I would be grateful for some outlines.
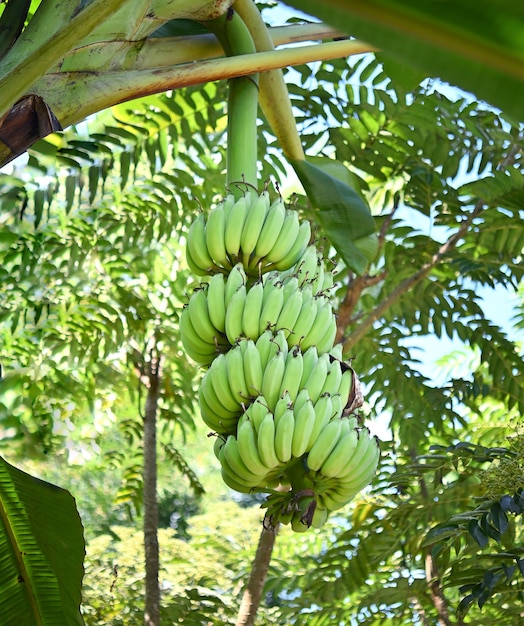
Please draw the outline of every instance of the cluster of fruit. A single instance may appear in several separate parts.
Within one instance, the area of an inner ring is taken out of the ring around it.
[[[296,532],[323,525],[330,512],[347,504],[374,477],[379,457],[378,441],[350,415],[361,401],[358,381],[351,366],[342,360],[342,345],[334,345],[337,327],[330,296],[334,274],[326,268],[324,258],[314,245],[310,245],[311,231],[309,221],[300,222],[296,211],[286,207],[280,198],[271,204],[268,192],[257,195],[249,191],[237,201],[230,195],[208,213],[207,221],[201,213],[189,229],[186,251],[189,267],[199,276],[209,276],[193,293],[180,318],[182,342],[190,358],[208,367],[199,387],[199,404],[203,419],[216,435],[214,450],[220,462],[225,483],[233,489],[245,493],[260,491],[268,493],[266,524],[289,523]]]

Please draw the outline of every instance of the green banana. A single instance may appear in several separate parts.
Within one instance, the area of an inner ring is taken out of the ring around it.
[[[255,248],[253,258],[251,262],[251,268],[256,267],[260,260],[268,254],[275,244],[284,222],[286,214],[286,210],[283,200],[280,198],[273,203],[267,211],[267,215],[259,235]]]
[[[210,378],[213,389],[218,400],[227,411],[240,414],[242,408],[241,403],[237,401],[230,387],[227,363],[227,358],[225,354],[220,354],[213,362],[204,376]]]
[[[225,217],[223,204],[219,204],[209,212],[205,229],[205,235],[207,250],[215,265],[223,268],[227,270],[231,269],[231,264],[228,259],[225,244]]]
[[[310,449],[318,437],[320,433],[329,422],[332,416],[332,398],[328,395],[320,397],[314,405],[315,409],[315,423],[308,444],[308,449]]]
[[[313,515],[312,522],[312,527],[316,529],[320,529],[326,523],[329,516],[329,513],[328,509],[321,507],[317,502],[317,506]]]
[[[339,477],[343,476],[343,471],[346,466],[348,461],[352,456],[357,446],[358,440],[358,433],[356,429],[352,429],[341,437],[320,468],[320,473],[328,477]]]
[[[264,370],[258,345],[251,340],[246,340],[243,357],[245,381],[249,397],[254,397],[261,394],[262,390]]]
[[[275,424],[276,426],[286,410],[290,410],[293,409],[293,403],[290,396],[288,392],[284,392],[280,398],[278,399],[274,408],[273,413]]]
[[[251,394],[248,390],[244,370],[244,354],[241,346],[235,346],[226,353],[226,361],[228,381],[234,400],[240,405],[247,402]]]
[[[254,428],[250,421],[244,421],[239,427],[237,433],[238,448],[241,458],[246,466],[253,474],[261,477],[261,481],[267,474],[271,468],[267,467],[262,461],[258,452],[257,444],[257,440]]]
[[[315,423],[316,417],[315,408],[310,399],[309,401],[304,404],[299,411],[294,410],[294,418],[295,424],[292,443],[292,455],[297,458],[301,457],[304,453],[308,451],[308,446]]]
[[[260,334],[259,327],[264,291],[263,282],[258,281],[251,286],[247,292],[245,304],[242,317],[242,323],[243,335],[255,341],[257,340]]]
[[[273,269],[276,263],[280,262],[290,250],[296,241],[300,225],[297,212],[294,210],[287,209],[285,218],[281,229],[275,244],[267,255],[262,259],[263,263]]]
[[[319,356],[315,365],[311,370],[310,375],[304,383],[303,388],[307,389],[310,397],[314,404],[316,403],[321,394],[329,368],[329,356],[326,352]]]
[[[304,388],[309,377],[312,371],[316,365],[318,360],[318,352],[316,346],[312,346],[306,350],[302,350],[303,360],[303,370],[300,382],[300,388]]]
[[[200,410],[203,418],[207,425],[218,433],[224,433],[235,430],[238,420],[238,415],[225,409],[221,403],[217,399],[209,379],[202,379],[198,392],[198,398]]]
[[[281,271],[292,267],[299,261],[309,243],[311,236],[311,226],[309,221],[303,221],[299,226],[294,243],[284,256],[278,261],[273,263],[273,267],[277,270]]]
[[[318,306],[318,302],[311,294],[311,288],[307,286],[302,290],[302,305],[298,316],[293,326],[293,330],[291,334],[288,338],[288,342],[290,346],[295,345],[302,345],[302,343],[307,336],[316,320]]]
[[[228,275],[225,286],[225,298],[224,298],[226,310],[234,293],[243,286],[246,286],[247,278],[242,263],[237,263],[231,270]]]
[[[298,289],[294,291],[286,297],[286,286],[284,289],[284,303],[276,324],[276,328],[285,332],[286,339],[293,333],[294,326],[302,308],[302,302],[303,300],[302,291]]]
[[[263,373],[262,386],[261,390],[268,403],[270,410],[273,410],[279,397],[281,385],[285,369],[286,361],[286,356],[283,351],[279,351],[269,360]]]
[[[302,289],[307,285],[311,286],[311,283],[317,274],[318,254],[316,247],[314,245],[310,245],[305,250],[303,254],[296,264],[296,268],[293,268],[294,274],[298,279]]]
[[[223,274],[219,273],[214,275],[209,278],[207,290],[207,305],[210,321],[219,333],[224,334],[225,332],[225,316],[226,312],[225,299],[225,280]]]
[[[179,325],[181,340],[185,350],[190,357],[196,362],[202,365],[207,365],[211,363],[218,353],[217,347],[203,341],[194,328],[189,314],[188,305],[182,311],[179,318]]]
[[[242,318],[246,300],[247,292],[245,285],[241,285],[231,297],[227,306],[225,322],[225,331],[227,338],[231,345],[235,344],[237,340],[243,336],[242,323]]]
[[[228,212],[225,228],[224,238],[226,251],[232,264],[238,262],[240,258],[240,248],[242,231],[247,214],[248,205],[246,196],[242,196],[236,201]]]
[[[207,248],[205,233],[205,220],[204,216],[201,212],[190,226],[187,236],[187,247],[191,260],[195,267],[199,269],[199,275],[208,275],[214,268],[214,264]],[[189,266],[189,258],[188,263]]]
[[[336,321],[333,312],[331,302],[323,296],[317,296],[317,314],[314,322],[307,335],[300,344],[303,351],[307,350],[311,346],[316,345],[319,353],[326,352],[329,350],[322,350],[320,344],[321,340],[325,337],[328,326],[332,325],[334,320],[336,331]]]
[[[266,329],[274,328],[284,304],[284,291],[283,286],[279,283],[275,284],[274,282],[264,282],[264,298],[259,319],[259,334],[262,334]]]
[[[350,490],[357,493],[366,487],[373,479],[376,473],[378,463],[380,455],[380,450],[376,441],[372,438],[370,441],[367,451],[357,470],[353,473],[340,478],[340,489],[345,490]]]
[[[254,251],[258,240],[260,236],[263,225],[266,218],[269,205],[269,195],[266,190],[252,201],[248,209],[246,218],[243,227],[241,237],[241,248],[243,264],[245,268],[249,268],[251,255]]]
[[[276,425],[275,432],[275,452],[279,460],[283,463],[285,463],[289,461],[292,455],[292,445],[294,428],[295,424],[293,410],[291,409],[286,409]]]
[[[258,429],[257,445],[260,457],[262,461],[267,467],[272,468],[277,467],[280,462],[275,451],[275,422],[273,416],[270,412],[267,412]]]
[[[340,387],[342,379],[342,373],[340,365],[338,361],[331,361],[329,365],[327,374],[325,380],[323,388],[322,386],[321,394],[328,393],[332,395],[338,394]]]
[[[219,460],[222,466],[238,481],[244,483],[251,488],[260,484],[260,476],[252,472],[245,464],[241,452],[241,445],[234,436],[228,436],[224,446],[220,449]]]
[[[204,342],[213,346],[218,342],[219,332],[211,322],[208,307],[208,302],[204,288],[197,288],[192,294],[187,307],[187,311],[190,316],[192,324],[197,334]]]
[[[333,347],[335,340],[337,332],[337,327],[335,314],[332,312],[329,320],[327,326],[325,333],[322,337],[317,343],[317,349],[321,352],[328,352]]]
[[[347,462],[342,469],[340,477],[344,478],[347,477],[350,481],[354,475],[358,475],[359,469],[362,464],[366,465],[366,458],[368,461],[370,455],[372,460],[377,453],[376,460],[378,464],[378,457],[379,453],[378,444],[375,438],[371,437],[368,428],[362,428],[357,431],[358,435],[358,442],[352,456],[348,458]]]
[[[308,453],[307,460],[307,464],[310,470],[318,471],[329,455],[337,443],[338,441],[341,429],[341,421],[337,419],[329,422],[321,431]]]
[[[279,398],[286,391],[288,392],[293,402],[296,399],[299,389],[303,368],[303,360],[302,355],[299,349],[295,347],[288,352],[284,372],[279,390]]]
[[[267,406],[266,401],[264,397],[259,395],[252,404],[250,404],[246,411],[244,415],[251,421],[256,433],[258,433],[261,423],[265,419],[267,415],[271,415]]]

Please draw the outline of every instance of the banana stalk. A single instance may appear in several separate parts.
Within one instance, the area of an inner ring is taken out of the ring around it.
[[[243,181],[257,188],[257,123],[258,101],[258,76],[255,72],[233,78],[230,82],[228,96],[228,129],[227,152],[227,175],[226,184],[238,199],[242,194],[244,190],[231,188],[231,183]],[[243,60],[242,56],[256,53],[256,49],[251,36],[242,19],[235,10],[211,22],[207,22],[207,26],[213,31],[221,43],[227,56]]]

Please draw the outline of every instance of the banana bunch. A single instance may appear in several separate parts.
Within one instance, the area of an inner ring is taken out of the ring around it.
[[[311,229],[309,222],[299,222],[296,211],[287,209],[280,198],[272,203],[266,190],[259,197],[249,193],[235,201],[231,195],[209,212],[207,220],[200,214],[189,229],[186,252],[188,265],[198,276],[208,276],[192,294],[180,315],[181,338],[188,355],[206,368],[197,393],[202,419],[216,436],[214,447],[224,481],[230,488],[245,493],[257,491],[267,493],[265,522],[270,525],[287,522],[296,532],[323,525],[331,512],[342,507],[373,479],[379,459],[378,441],[350,415],[361,403],[358,380],[351,366],[342,359],[342,344],[335,345],[336,321],[331,301],[334,274],[315,245],[310,245]]]
[[[297,263],[309,243],[311,236],[311,227],[308,221],[299,222],[297,211],[287,208],[280,197],[271,204],[268,191],[264,191],[259,195],[249,191],[236,201],[231,194],[210,211],[206,220],[201,213],[190,227],[187,238],[186,257],[189,268],[197,275],[204,276],[211,273],[221,272],[227,273],[240,261],[248,275],[256,277],[272,269],[282,271],[288,269]]]
[[[215,453],[220,462],[223,480],[232,489],[246,493],[254,491],[274,492],[268,499],[266,519],[273,527],[277,523],[292,523],[294,530],[324,523],[330,512],[344,506],[364,487],[370,482],[375,473],[379,457],[379,449],[377,441],[366,428],[358,428],[356,418],[341,416],[339,410],[333,408],[333,396],[327,394],[313,404],[305,389],[293,404],[284,394],[273,412],[269,410],[267,400],[260,395],[242,415],[238,423],[236,434],[218,437],[215,443]],[[274,490],[287,486],[292,488],[286,492]],[[307,507],[301,496],[306,497]]]
[[[313,405],[322,398],[325,404],[328,397],[339,415],[350,405],[356,380],[353,370],[329,352],[319,354],[316,346],[311,346],[304,352],[297,346],[288,347],[284,330],[280,330],[275,334],[270,330],[265,330],[255,343],[252,339],[240,339],[227,353],[218,355],[203,376],[199,389],[199,403],[203,421],[219,435],[234,434],[241,417],[249,406],[260,396],[264,397],[268,410],[273,411],[284,402],[293,403],[303,400],[305,392]]]
[[[276,271],[263,276],[248,287],[248,278],[241,263],[234,266],[227,277],[220,273],[213,275],[209,281],[194,291],[187,305],[181,313],[180,322],[184,347],[191,358],[202,365],[209,365],[217,355],[226,351],[241,338],[249,338],[255,341],[265,330],[270,329],[276,332],[281,329],[285,331],[289,346],[300,345],[303,350],[315,345],[319,351],[327,351],[332,347],[336,333],[336,320],[330,299],[326,294],[333,285],[332,274],[324,272],[324,265],[318,266],[315,249],[314,268],[309,279],[309,270],[304,270],[311,258],[310,250],[314,249],[311,245],[306,252],[307,259],[298,263],[296,273],[288,273],[285,277]]]

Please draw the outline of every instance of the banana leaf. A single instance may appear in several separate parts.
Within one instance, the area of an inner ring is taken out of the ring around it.
[[[286,0],[287,4],[315,16],[360,39],[376,46],[398,61],[455,85],[500,108],[517,122],[524,122],[524,4],[510,0],[466,0],[444,1],[412,0]]]
[[[76,626],[84,624],[80,609],[84,548],[83,529],[74,499],[68,491],[34,477],[14,467],[0,457],[0,623],[4,626]]]

